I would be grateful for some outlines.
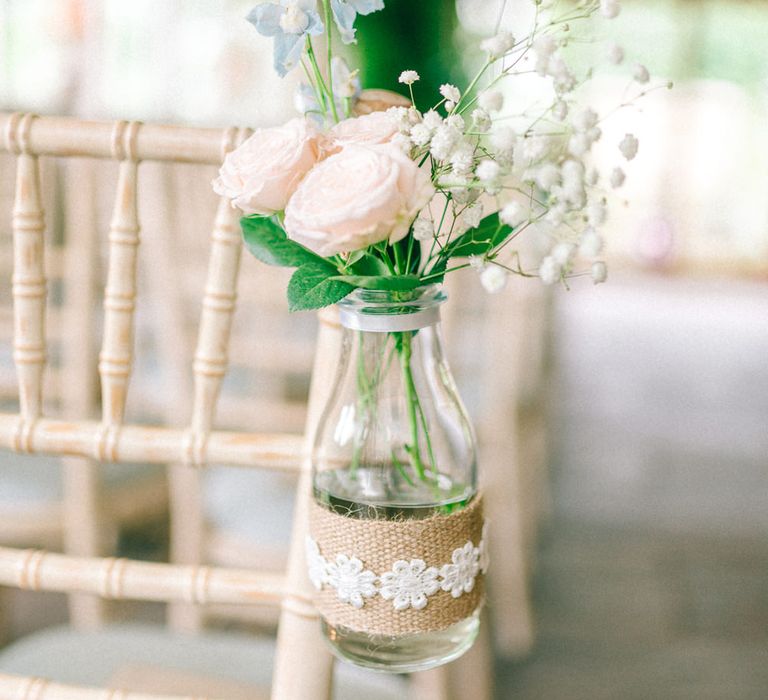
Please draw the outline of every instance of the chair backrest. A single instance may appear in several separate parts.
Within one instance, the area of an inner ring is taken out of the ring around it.
[[[16,155],[16,185],[12,223],[14,259],[12,286],[14,326],[14,355],[19,385],[19,413],[0,413],[0,448],[19,453],[54,455],[125,464],[126,469],[137,463],[175,464],[178,471],[193,474],[210,463],[300,472],[288,572],[284,575],[203,566],[159,564],[111,558],[78,557],[0,547],[0,584],[24,589],[88,593],[111,599],[130,598],[194,604],[280,605],[282,609],[272,696],[275,700],[329,697],[332,663],[322,644],[304,568],[303,547],[309,473],[304,444],[310,439],[339,334],[331,316],[321,323],[305,434],[240,432],[214,429],[216,405],[228,362],[229,340],[237,293],[241,248],[237,213],[222,199],[214,221],[195,352],[190,361],[194,384],[187,427],[126,423],[126,401],[133,365],[139,234],[137,195],[140,161],[166,161],[215,165],[249,134],[245,129],[218,130],[146,125],[135,122],[91,122],[26,114],[0,114],[1,149]],[[108,237],[107,277],[104,293],[104,320],[98,371],[101,382],[101,421],[76,413],[52,420],[43,413],[43,377],[46,365],[46,327],[45,220],[40,200],[39,156],[107,158],[118,162],[117,190]],[[91,697],[87,691],[68,689],[41,681],[0,676],[0,695],[18,692],[18,697],[51,698]],[[174,503],[171,515],[188,512],[184,502]]]

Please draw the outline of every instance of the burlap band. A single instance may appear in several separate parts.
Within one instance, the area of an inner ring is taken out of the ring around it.
[[[317,542],[321,555],[330,562],[339,554],[356,557],[362,561],[364,568],[380,575],[390,570],[396,561],[421,559],[429,566],[440,567],[451,562],[452,553],[470,541],[476,547],[480,545],[483,528],[482,496],[476,496],[467,507],[447,515],[438,514],[428,518],[396,521],[356,519],[332,512],[313,502],[310,511],[310,535]],[[428,598],[426,608],[395,610],[392,601],[377,595],[365,600],[363,607],[359,609],[339,600],[335,588],[325,585],[317,592],[315,602],[320,613],[329,624],[368,634],[397,636],[442,630],[468,617],[481,606],[484,599],[484,575],[478,572],[473,589],[454,598],[450,591],[439,590]]]

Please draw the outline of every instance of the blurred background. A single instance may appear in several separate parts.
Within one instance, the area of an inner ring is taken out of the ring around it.
[[[629,65],[644,63],[657,83],[675,82],[606,120],[595,158],[608,168],[618,165],[616,145],[627,131],[638,135],[641,147],[605,227],[610,274],[605,286],[577,280],[570,290],[511,290],[533,305],[540,341],[520,363],[528,398],[546,421],[546,451],[534,470],[535,525],[529,525],[533,644],[513,654],[499,650],[497,697],[527,699],[676,698],[747,700],[768,698],[768,156],[768,3],[757,0],[625,0],[617,20],[598,23],[587,41],[571,47],[574,62],[601,69],[590,99],[604,113],[626,95]],[[271,69],[271,46],[243,20],[251,1],[0,0],[0,110],[203,126],[274,125],[291,116],[295,75],[281,82]],[[142,255],[171,260],[185,250],[185,268],[144,272],[147,289],[177,289],[174,324],[140,309],[137,380],[153,390],[134,391],[134,416],[163,415],[182,425],[186,397],[157,384],[170,373],[180,386],[192,381],[172,357],[190,356],[195,336],[189,332],[203,280],[208,229],[216,203],[204,176],[191,185],[184,166],[162,169],[147,164],[142,204],[145,241],[153,230],[170,232]],[[476,65],[478,40],[492,33],[502,9],[502,25],[518,35],[530,12],[528,0],[387,0],[387,11],[359,20],[359,48],[349,50],[366,86],[396,89],[398,72],[409,67],[421,72],[417,95],[429,100],[441,82],[458,81]],[[236,340],[220,416],[223,423],[247,427],[301,429],[313,319],[286,315],[283,299],[284,274],[270,270],[257,294],[269,296],[267,325],[282,351],[262,347],[246,332]],[[67,276],[66,230],[77,224],[105,233],[116,173],[100,165],[75,180],[61,164],[44,162],[48,229],[61,255],[50,259],[51,275]],[[241,475],[210,477],[205,516],[217,525],[216,558],[242,560],[242,537],[281,542],[281,526],[248,523],[250,483]],[[163,517],[160,509],[113,533],[124,553],[163,557]],[[47,486],[25,484],[24,475],[0,476],[1,500],[34,503],[62,497],[57,464],[40,466]],[[458,340],[448,349],[475,420],[482,420],[485,397],[474,380],[474,360]],[[0,156],[2,268],[9,271],[13,160]],[[61,599],[46,605],[20,603],[13,617],[14,636],[66,614]],[[49,374],[53,412],[67,402],[57,381],[66,382],[66,313],[48,320],[62,329]],[[512,334],[522,326],[504,319],[501,305],[488,309],[475,278],[466,278],[465,323],[481,308]],[[0,351],[3,397],[12,394],[11,325],[5,314]],[[607,66],[604,56],[609,40],[626,48],[625,66]],[[246,285],[253,261],[244,259],[245,299],[257,292]],[[248,329],[248,302],[238,315],[238,327]],[[4,282],[1,302],[10,305],[10,283]],[[175,202],[171,209],[156,204],[162,197]],[[275,372],[280,361],[296,370]],[[89,214],[73,201],[90,202]]]

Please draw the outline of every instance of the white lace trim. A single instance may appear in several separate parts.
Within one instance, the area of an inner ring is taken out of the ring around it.
[[[427,606],[429,597],[441,590],[448,592],[455,598],[472,591],[479,572],[485,574],[488,568],[487,527],[486,523],[483,528],[481,541],[477,547],[470,541],[453,551],[450,562],[440,566],[428,566],[422,559],[396,560],[388,572],[380,574],[365,569],[361,559],[345,554],[338,554],[333,561],[328,561],[321,553],[317,542],[308,535],[306,539],[306,554],[309,578],[315,588],[320,591],[325,585],[335,589],[339,600],[357,609],[363,608],[366,600],[378,594],[385,600],[391,601],[395,610],[400,611],[410,608],[420,610]]]

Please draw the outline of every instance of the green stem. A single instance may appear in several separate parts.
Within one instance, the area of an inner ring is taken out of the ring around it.
[[[332,112],[335,122],[339,122],[333,89],[332,62],[332,32],[331,28],[332,24],[331,9],[329,0],[323,0],[325,15],[326,36],[327,46],[327,59],[328,89]]]
[[[422,283],[429,281],[427,280],[443,277],[450,272],[470,267],[471,265],[468,263],[449,268],[441,272],[433,273],[426,275],[422,276],[420,279]]]
[[[303,58],[301,61],[302,68],[303,68],[309,84],[312,88],[319,106],[323,111],[321,116],[325,117],[325,101],[323,93],[318,87],[315,80],[313,79],[312,75]]]
[[[487,59],[484,64],[474,77],[466,89],[462,94],[458,102],[454,108],[453,113],[460,114],[467,109],[468,105],[462,106],[466,98],[470,95],[485,72],[494,62],[494,60]],[[470,103],[471,104],[475,102],[474,98]]]
[[[412,332],[405,332],[400,334],[400,358],[406,396],[407,409],[411,432],[411,444],[404,446],[417,475],[422,482],[428,481],[424,464],[421,457],[419,446],[419,420],[417,414],[421,409],[413,378],[411,366],[411,349]],[[431,441],[424,421],[425,442],[431,452]]]
[[[336,122],[339,121],[334,99],[322,75],[312,43],[311,38],[307,35],[307,55],[309,59],[318,85],[324,97],[324,106],[327,115],[329,110]]]
[[[402,274],[407,271],[402,269],[402,260],[398,244],[391,245],[394,251],[395,263],[395,268],[396,274]]]

